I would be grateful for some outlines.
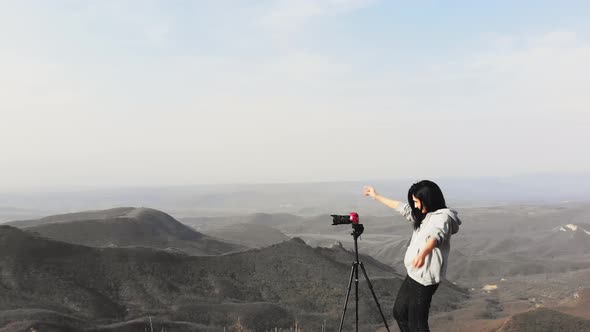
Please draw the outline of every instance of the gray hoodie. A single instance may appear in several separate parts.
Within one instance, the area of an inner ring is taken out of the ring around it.
[[[411,240],[406,252],[404,260],[408,275],[416,281],[426,286],[440,283],[446,276],[446,271],[448,263],[448,258],[450,249],[451,235],[458,232],[461,222],[456,211],[446,208],[427,213],[419,228],[413,231]],[[432,252],[426,257],[422,267],[415,269],[412,265],[413,260],[424,246],[430,237],[435,238],[437,243]],[[413,223],[414,220],[411,214],[411,207],[404,203],[397,206],[396,210]]]

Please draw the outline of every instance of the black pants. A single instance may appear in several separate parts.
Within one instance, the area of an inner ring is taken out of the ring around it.
[[[393,309],[393,315],[396,320],[401,332],[429,332],[428,317],[432,297],[440,284],[425,286],[407,276],[400,288]]]

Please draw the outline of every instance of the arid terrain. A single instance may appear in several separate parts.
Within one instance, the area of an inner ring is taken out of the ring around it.
[[[13,219],[0,227],[0,331],[126,331],[236,331],[246,329],[250,331],[293,330],[296,326],[303,331],[336,330],[340,320],[354,255],[350,224],[334,226],[328,212],[335,203],[310,209],[292,193],[292,205],[282,205],[285,211],[249,212],[243,210],[240,200],[247,201],[245,194],[203,194],[197,201],[202,205],[208,202],[221,208],[224,202],[234,207],[225,212],[191,214],[192,209],[184,203],[168,211],[144,207],[113,206],[107,209],[76,210],[66,209],[62,213],[39,215],[23,206],[4,210],[8,216],[31,216]],[[459,232],[453,237],[447,279],[435,294],[431,310],[430,324],[433,331],[589,331],[590,320],[590,204],[579,202],[492,204],[484,206],[461,204],[456,207],[463,222]],[[351,199],[344,201],[349,208],[359,211],[365,230],[358,242],[360,259],[365,265],[379,302],[392,331],[398,330],[391,313],[397,291],[405,274],[402,258],[411,233],[411,225],[396,212],[361,197],[357,204]],[[361,331],[386,331],[367,284],[361,272],[359,313]],[[344,330],[351,331],[354,321],[354,296],[350,297]],[[255,191],[254,197],[260,201],[265,196]],[[72,205],[89,203],[83,198]],[[345,215],[347,210],[331,211]]]

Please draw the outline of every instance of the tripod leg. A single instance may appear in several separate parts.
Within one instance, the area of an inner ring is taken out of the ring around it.
[[[359,316],[358,318],[359,303],[358,284],[358,264],[360,263],[357,263],[357,267],[355,271],[355,314],[356,314],[355,318],[356,330],[354,331],[358,332]]]
[[[356,270],[358,274],[358,269],[356,261],[352,266],[350,278],[348,286],[348,290],[346,296],[346,298],[340,324],[339,331],[340,332],[342,331],[343,324],[347,308],[348,301],[351,289],[352,282],[355,271]]]
[[[390,332],[387,322],[377,298],[372,285],[369,278],[367,274],[364,266],[362,262],[358,263],[360,264],[362,271],[366,280],[370,290],[375,301],[382,318],[386,328],[388,332]]]

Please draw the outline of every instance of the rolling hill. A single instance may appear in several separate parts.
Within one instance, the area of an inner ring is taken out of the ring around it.
[[[123,324],[143,319],[149,315],[171,326],[184,321],[195,325],[188,330],[198,330],[196,326],[224,327],[233,324],[238,317],[251,328],[289,327],[295,317],[308,327],[318,328],[324,320],[333,323],[338,321],[351,264],[337,261],[332,256],[347,257],[352,262],[350,253],[342,249],[311,248],[298,238],[268,247],[218,256],[193,256],[146,248],[95,248],[52,240],[9,226],[0,226],[0,313],[6,317],[21,317],[20,323],[56,324],[70,328],[93,328]],[[396,290],[402,282],[392,271],[368,260],[365,265],[385,313],[391,311]],[[467,296],[464,290],[444,286],[432,305],[441,308],[459,304]],[[361,304],[360,313],[370,324],[378,324],[380,318],[376,312],[368,288],[361,281]],[[145,325],[139,324],[135,331],[144,331]]]
[[[240,223],[211,229],[206,232],[206,234],[225,241],[252,248],[257,248],[264,247],[279,243],[290,239],[291,238],[276,229],[264,225]]]
[[[551,332],[558,331],[579,332],[590,331],[590,320],[575,316],[570,315],[554,310],[546,308],[540,308],[518,314],[513,316],[505,322],[498,332]]]
[[[35,220],[16,221],[6,224],[32,231],[49,238],[70,243],[99,247],[122,247],[139,246],[185,252],[194,255],[214,255],[243,250],[247,248],[245,246],[226,242],[200,233],[176,220],[171,216],[155,209],[126,207],[106,210],[90,211],[68,214],[51,216]]]

